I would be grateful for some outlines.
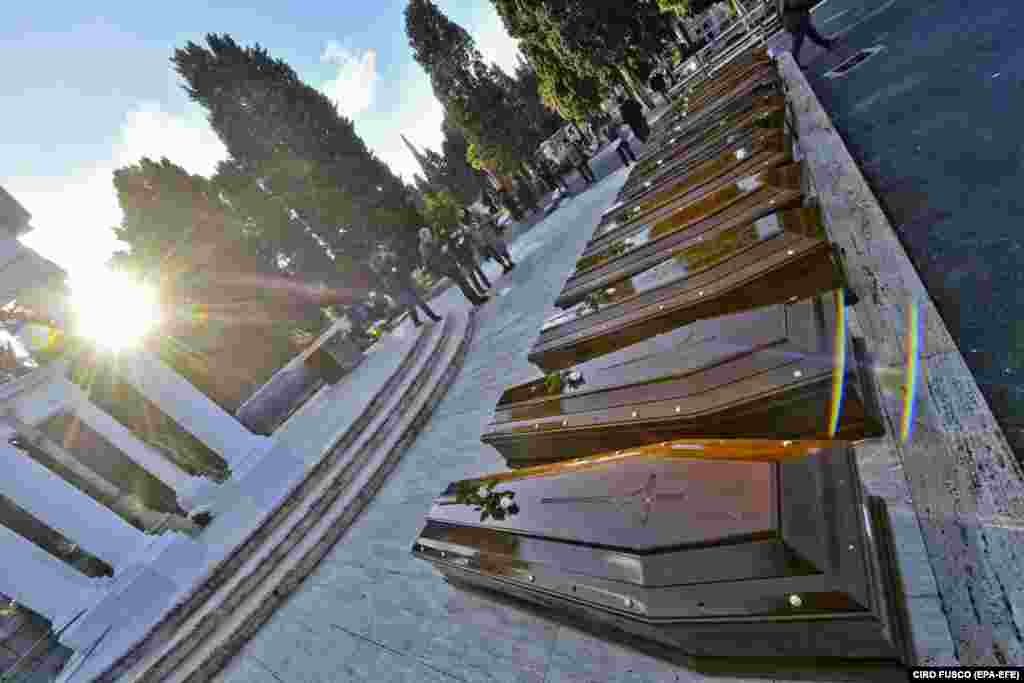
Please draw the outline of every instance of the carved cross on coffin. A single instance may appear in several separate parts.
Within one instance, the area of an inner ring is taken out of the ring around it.
[[[644,486],[629,493],[622,495],[559,497],[540,498],[542,504],[590,505],[597,504],[606,504],[621,507],[635,505],[640,507],[640,524],[645,527],[658,500],[685,500],[687,496],[686,490],[669,493],[660,493],[656,491],[657,475],[652,473]]]
[[[845,445],[764,442],[747,442],[732,457],[763,454],[777,461],[697,460],[688,451],[650,450],[641,455],[610,454],[453,484],[434,503],[412,550],[415,556],[430,562],[458,589],[474,590],[612,639],[641,638],[660,653],[732,657],[830,657],[902,660],[907,657],[906,627],[896,602],[898,579],[890,560],[892,550],[883,504],[864,498],[852,453]],[[486,485],[517,500],[517,513],[481,522],[478,511],[453,496],[455,489]],[[718,442],[719,457],[730,457],[729,442]]]

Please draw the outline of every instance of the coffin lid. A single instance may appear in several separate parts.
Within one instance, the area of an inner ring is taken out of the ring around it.
[[[777,530],[776,463],[686,457],[703,449],[699,441],[664,445],[665,456],[651,455],[658,451],[649,447],[522,470],[492,481],[483,489],[480,479],[452,483],[434,504],[427,518],[433,522],[485,528],[514,534],[640,553],[672,548],[714,545],[773,536]],[[467,503],[466,491],[482,493],[495,509],[504,498],[505,519],[482,518],[480,507]]]

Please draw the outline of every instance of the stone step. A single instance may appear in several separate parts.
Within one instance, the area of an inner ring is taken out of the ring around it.
[[[213,596],[222,594],[225,587],[231,585],[252,557],[265,551],[268,538],[290,518],[295,507],[315,494],[319,485],[350,452],[371,425],[382,420],[395,405],[395,397],[402,388],[412,382],[422,367],[424,358],[438,348],[448,332],[449,325],[433,325],[425,328],[412,339],[395,340],[386,350],[403,356],[399,362],[387,359],[376,368],[383,380],[370,400],[356,400],[352,419],[341,433],[318,436],[331,439],[321,452],[311,452],[308,471],[280,498],[278,503],[266,510],[264,518],[250,527],[250,531],[225,560],[202,580],[183,603],[174,609],[149,630],[146,636],[108,666],[102,666],[93,673],[100,675],[95,680],[117,680],[141,661],[147,660],[171,641],[208,605]],[[68,681],[88,680],[89,666],[84,668]],[[231,510],[224,510],[223,515],[230,516]],[[303,410],[312,410],[314,406],[305,406]],[[369,357],[364,365],[374,363]]]
[[[395,398],[351,447],[348,455],[318,485],[314,494],[291,508],[288,518],[228,585],[214,597],[159,652],[141,662],[119,681],[210,681],[322,559],[347,530],[384,481],[445,393],[458,371],[472,333],[474,318],[465,312],[447,315],[442,332],[435,335],[428,352],[420,358],[414,371],[393,393]]]

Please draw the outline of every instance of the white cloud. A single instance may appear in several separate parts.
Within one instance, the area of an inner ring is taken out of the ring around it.
[[[375,50],[370,49],[360,52],[349,50],[336,41],[330,41],[321,55],[321,61],[337,66],[337,74],[322,86],[321,90],[337,104],[341,113],[350,118],[354,117],[370,108],[373,103],[378,76]]]
[[[500,17],[489,3],[485,3],[483,14],[477,21],[473,27],[468,29],[472,35],[480,51],[488,61],[495,63],[507,73],[513,75],[517,65],[518,43],[507,33]]]
[[[443,139],[441,127],[444,116],[443,107],[434,96],[429,79],[419,66],[410,59],[397,69],[396,92],[400,92],[401,96],[392,101],[390,107],[385,109],[383,103],[377,102],[353,117],[357,131],[374,153],[388,165],[392,171],[411,183],[414,174],[420,173],[420,167],[401,140],[402,133],[418,147],[439,150]]]
[[[354,116],[358,131],[377,155],[408,182],[412,182],[413,175],[420,172],[420,167],[402,141],[399,134],[404,134],[416,147],[440,150],[443,139],[441,128],[444,116],[444,109],[433,93],[429,79],[418,64],[408,58],[399,71],[397,87],[402,91],[401,101],[389,111],[374,111],[372,115],[363,108],[364,117]],[[496,63],[511,76],[517,64],[518,44],[507,33],[497,13],[489,3],[484,3],[471,17],[457,18],[471,34],[486,60]],[[342,60],[350,64],[357,61],[351,53],[342,49],[340,53]],[[332,45],[328,45],[325,55],[330,53]],[[324,91],[330,93],[326,85]]]
[[[212,175],[217,162],[226,157],[226,150],[196,107],[184,115],[170,114],[154,103],[141,103],[127,113],[109,158],[90,167],[75,169],[64,176],[48,177],[17,177],[0,180],[1,184],[17,198],[32,215],[33,230],[22,241],[68,270],[72,276],[101,267],[113,252],[123,246],[115,238],[111,228],[119,224],[122,218],[112,181],[114,169],[136,162],[144,155],[156,159],[165,156],[194,174]]]

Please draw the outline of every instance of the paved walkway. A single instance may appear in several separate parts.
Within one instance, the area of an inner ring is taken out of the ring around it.
[[[1019,458],[1024,459],[1024,295],[1024,241],[1021,236],[1024,131],[1018,117],[1024,102],[1024,50],[1018,37],[1024,25],[1024,2],[969,3],[953,0],[825,0],[814,11],[815,22],[824,34],[840,34],[845,43],[831,55],[806,40],[802,58],[812,86],[876,193]],[[824,75],[858,50],[881,45],[885,49],[842,78],[832,80]]]
[[[412,558],[409,550],[432,500],[449,481],[504,469],[498,454],[478,439],[504,386],[530,378],[536,371],[526,361],[525,355],[566,276],[599,217],[626,178],[620,170],[566,204],[511,245],[517,268],[505,277],[494,273],[494,300],[479,311],[479,328],[461,373],[429,423],[380,492],[349,533],[281,611],[275,615],[220,678],[226,683],[384,681],[638,681],[690,680],[691,673],[677,679],[661,662],[634,654],[532,616],[454,591],[427,564]],[[433,302],[442,310],[466,306],[458,290],[449,290]]]

